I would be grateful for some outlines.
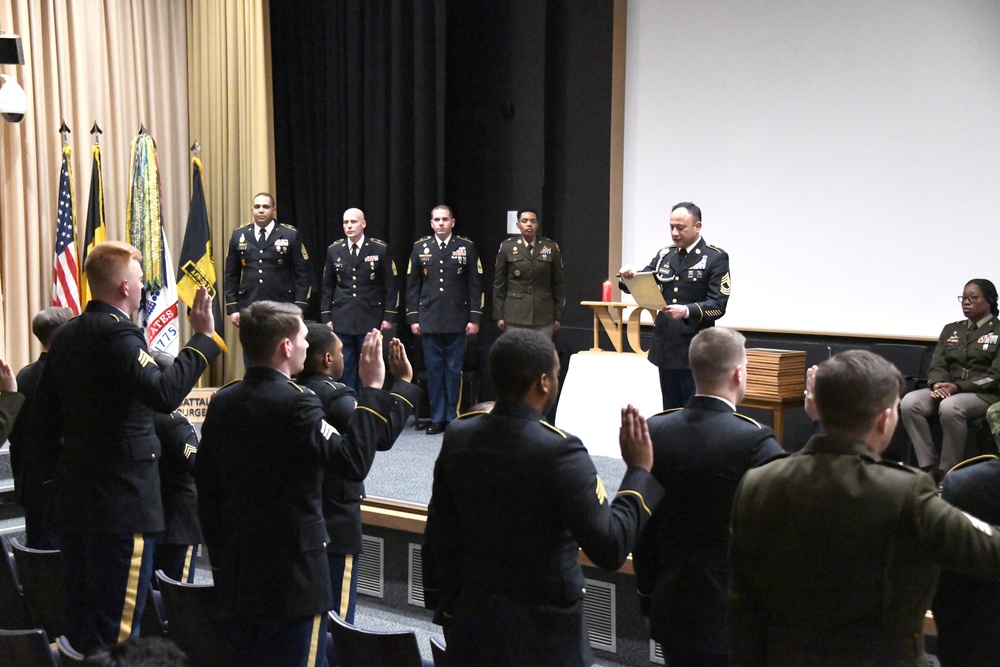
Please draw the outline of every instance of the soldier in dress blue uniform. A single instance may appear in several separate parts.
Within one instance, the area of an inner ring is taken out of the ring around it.
[[[37,413],[47,417],[39,422],[38,443],[49,449],[38,458],[58,468],[43,473],[58,485],[55,506],[67,592],[67,638],[84,653],[98,645],[120,642],[138,632],[151,576],[156,537],[164,528],[158,464],[162,451],[154,429],[153,413],[175,411],[220,350],[212,338],[215,330],[210,298],[204,287],[198,289],[189,320],[195,332],[169,369],[161,370],[150,355],[143,331],[129,319],[139,306],[142,289],[141,253],[127,242],[108,241],[98,244],[87,258],[85,268],[94,295],[84,313],[61,326],[52,341],[36,399]]]
[[[664,409],[682,407],[694,393],[694,381],[688,363],[688,348],[693,337],[698,331],[712,326],[724,315],[731,290],[728,254],[721,249],[707,244],[701,236],[701,209],[688,201],[673,206],[670,217],[670,228],[673,245],[660,250],[641,271],[654,273],[667,307],[657,314],[648,360],[658,367]],[[621,278],[633,278],[636,272],[633,267],[626,265],[619,270]],[[621,282],[621,290],[628,292],[627,286]]]
[[[918,465],[927,470],[939,481],[944,473],[963,459],[968,420],[985,415],[990,405],[1000,400],[1000,318],[998,314],[997,290],[990,280],[976,279],[966,283],[960,302],[966,319],[946,325],[940,334],[928,372],[928,387],[905,394],[901,404],[901,418],[916,453]],[[928,420],[937,412],[943,433],[940,457],[936,454]]]
[[[231,322],[238,327],[240,311],[256,301],[265,300],[294,303],[304,311],[307,307],[311,291],[307,251],[294,227],[278,223],[275,219],[276,205],[273,196],[268,193],[259,193],[254,197],[252,207],[253,222],[237,229],[232,233],[226,258],[224,276],[226,311]]]
[[[612,570],[621,566],[664,491],[649,472],[654,462],[652,446],[644,420],[632,406],[622,410],[621,454],[628,467],[615,496],[605,487],[580,439],[561,431],[542,420],[558,394],[559,361],[551,339],[533,330],[515,329],[504,333],[491,348],[489,364],[498,399],[493,411],[466,413],[447,429],[436,464],[422,551],[425,605],[434,611],[434,622],[443,625],[447,646],[447,665],[558,665],[573,667],[593,664],[583,612],[584,581],[579,562],[579,548],[599,567]]]
[[[422,339],[431,411],[431,422],[427,434],[441,433],[457,414],[461,389],[461,377],[465,348],[465,337],[477,334],[484,304],[484,296],[481,288],[482,266],[471,239],[451,234],[456,221],[449,206],[439,205],[432,210],[431,227],[435,234],[419,239],[413,246],[407,270],[406,318],[412,332]]]
[[[420,389],[411,383],[412,369],[399,338],[391,340],[388,358],[389,370],[395,379],[391,393],[394,403],[390,418],[381,429],[370,434],[376,440],[365,449],[366,456],[361,460],[362,466],[345,469],[327,469],[323,484],[323,512],[330,540],[327,549],[335,614],[353,624],[356,604],[358,576],[356,560],[362,549],[361,501],[366,497],[363,482],[371,467],[376,452],[390,449],[401,432],[411,411],[420,397]],[[345,363],[341,341],[325,325],[312,323],[307,325],[308,350],[303,371],[296,376],[297,382],[314,391],[321,401],[329,423],[342,433],[352,432],[352,424],[357,414],[360,393],[335,379],[340,376]]]
[[[399,306],[399,295],[396,266],[389,253],[385,242],[365,235],[366,221],[361,209],[351,208],[343,213],[343,226],[346,237],[328,246],[323,275],[321,298],[321,321],[330,325],[343,343],[343,383],[357,391],[361,389],[358,377],[358,365],[361,346],[367,333],[374,328],[385,331],[395,324]]]
[[[170,413],[154,413],[154,427],[161,446],[161,454],[159,462],[160,484],[160,494],[163,505],[165,529],[157,542],[154,558],[154,571],[161,570],[169,577],[179,582],[194,583],[196,568],[196,550],[203,540],[197,513],[197,495],[194,474],[198,443],[198,435],[190,421],[180,412],[176,410]],[[156,352],[153,356],[158,365],[164,369],[172,365],[174,357],[168,353]]]
[[[936,655],[943,667],[994,667],[1000,663],[1000,582],[986,580],[946,569],[942,571],[932,607],[938,634]],[[989,455],[974,458],[959,464],[944,476],[941,488],[941,496],[945,501],[980,520],[993,525],[1000,525],[1000,459]]]
[[[395,402],[382,388],[385,371],[380,333],[373,331],[366,339],[360,370],[364,388],[349,432],[342,434],[326,420],[323,405],[314,392],[290,380],[292,375],[302,370],[307,351],[307,330],[298,308],[291,304],[263,301],[251,305],[241,313],[240,339],[252,364],[243,379],[223,387],[213,396],[204,422],[195,471],[199,498],[199,515],[224,613],[229,614],[229,639],[233,665],[296,665],[318,667],[325,664],[326,615],[333,605],[326,547],[330,541],[323,514],[322,487],[325,470],[361,469],[378,439],[376,435],[389,422]]]
[[[501,244],[495,264],[493,310],[499,329],[516,328],[532,328],[550,336],[559,329],[566,298],[561,252],[557,242],[538,235],[537,213],[529,208],[518,212],[517,226],[522,235],[505,239]]]
[[[668,664],[674,667],[726,666],[729,645],[726,621],[726,593],[728,586],[729,520],[736,489],[747,470],[783,453],[771,429],[735,411],[746,390],[746,357],[744,336],[730,329],[713,327],[699,332],[692,341],[689,356],[697,393],[681,408],[665,411],[647,420],[655,454],[652,473],[666,491],[666,496],[655,511],[632,553],[642,613],[649,618],[650,637],[661,644]]]

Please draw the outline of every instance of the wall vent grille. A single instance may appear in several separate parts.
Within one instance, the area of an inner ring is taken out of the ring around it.
[[[617,649],[616,634],[616,589],[614,584],[590,579],[586,579],[586,591],[583,602],[588,629],[591,647],[600,650],[615,653]]]
[[[384,598],[384,538],[362,535],[362,552],[356,563],[358,570],[358,593],[379,598]]]

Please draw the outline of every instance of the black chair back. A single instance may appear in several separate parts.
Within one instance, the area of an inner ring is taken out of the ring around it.
[[[32,625],[45,630],[48,636],[55,637],[65,634],[64,625],[66,605],[66,589],[58,550],[38,550],[25,547],[14,537],[11,541],[18,578],[22,588],[26,608]]]
[[[192,665],[211,667],[228,664],[226,630],[221,611],[221,604],[214,586],[182,583],[167,577],[161,569],[155,573],[165,613],[167,634],[187,655]]]
[[[21,629],[29,629],[30,626],[21,588],[17,578],[16,569],[10,553],[10,546],[7,537],[0,535],[0,588],[0,628],[12,630]]]
[[[332,641],[332,652],[336,657],[336,661],[331,663],[331,667],[381,667],[387,665],[398,667],[423,667],[415,633],[411,631],[403,632],[380,632],[360,629],[348,623],[330,611],[328,615]]]
[[[21,667],[58,667],[57,659],[51,648],[45,631],[41,629],[29,630],[0,630],[0,664]]]
[[[57,649],[60,659],[60,663],[62,667],[66,667],[76,665],[83,665],[85,661],[85,656],[72,647],[68,639],[64,636],[59,636],[56,641]]]
[[[446,658],[446,647],[442,639],[433,636],[428,640],[430,641],[432,656],[435,667],[443,667],[447,665]]]

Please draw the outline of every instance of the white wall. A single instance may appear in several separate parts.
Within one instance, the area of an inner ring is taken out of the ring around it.
[[[981,276],[1000,283],[1000,2],[995,0],[632,0],[628,3],[623,250],[625,261],[644,265],[659,247],[670,244],[667,223],[670,205],[688,199],[702,207],[705,239],[730,253],[733,290],[723,325],[760,329],[935,337],[945,323],[963,317],[957,299],[966,280]]]

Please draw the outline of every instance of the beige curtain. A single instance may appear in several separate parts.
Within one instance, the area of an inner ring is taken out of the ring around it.
[[[269,12],[267,0],[187,0],[189,117],[191,137],[201,145],[204,181],[217,273],[221,276],[232,229],[250,222],[250,209],[253,195],[262,191],[274,193],[273,120],[271,89]],[[216,386],[242,376],[244,368],[237,330],[226,320],[225,338],[231,353],[223,355],[224,373],[220,378],[218,368],[214,368],[208,382]]]
[[[100,124],[108,237],[123,240],[130,143],[142,123],[156,141],[164,205],[164,225],[171,248],[179,249],[187,207],[187,110],[185,18],[183,5],[155,0],[14,0],[0,8],[0,27],[22,36],[26,65],[3,67],[4,73],[15,75],[27,94],[30,108],[22,124],[2,124],[0,231],[4,293],[5,354],[14,368],[22,367],[41,350],[30,334],[30,317],[51,303],[56,204],[61,156],[60,124],[63,118],[69,127],[78,236],[81,242],[87,209],[92,161],[90,129],[95,121]]]
[[[204,146],[205,185],[218,271],[221,275],[229,230],[246,219],[253,192],[274,189],[267,0],[188,0],[184,3],[153,0],[12,0],[0,4],[0,28],[22,36],[26,65],[0,67],[2,73],[14,76],[28,94],[29,112],[20,124],[0,124],[0,353],[16,370],[38,355],[40,347],[30,334],[30,317],[51,303],[56,203],[61,155],[60,123],[69,124],[78,237],[82,243],[92,164],[90,128],[95,121],[100,124],[108,236],[123,240],[130,144],[142,123],[156,142],[163,197],[164,228],[175,262],[179,254],[190,201],[190,145],[195,138]],[[229,379],[242,373],[240,353],[234,344],[225,363]],[[222,383],[221,369],[216,369],[208,383]],[[227,341],[235,342],[235,335],[227,328]]]

